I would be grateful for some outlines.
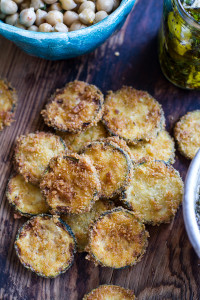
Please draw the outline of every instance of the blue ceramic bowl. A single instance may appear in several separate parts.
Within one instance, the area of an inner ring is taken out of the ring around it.
[[[122,26],[135,3],[136,3],[136,0],[122,0],[121,5],[109,16],[100,22],[87,28],[72,32],[66,33],[43,33],[24,30],[4,23],[0,21],[0,35],[12,41],[20,48],[24,50],[28,54],[51,60],[55,60],[66,59],[89,53],[99,46],[117,30]]]

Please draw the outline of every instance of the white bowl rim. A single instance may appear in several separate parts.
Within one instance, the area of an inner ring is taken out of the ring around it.
[[[10,33],[10,34],[14,34],[20,36],[30,38],[42,39],[46,39],[48,34],[48,40],[52,40],[65,37],[65,39],[67,38],[80,37],[84,35],[88,35],[90,33],[97,32],[102,30],[102,27],[109,26],[109,24],[112,24],[114,20],[118,18],[119,15],[124,14],[124,9],[126,8],[128,9],[132,4],[134,5],[139,0],[122,0],[120,6],[107,17],[101,21],[89,27],[85,28],[75,31],[64,33],[57,32],[45,33],[41,32],[37,32],[26,30],[7,24],[0,20],[0,29],[2,29]]]
[[[193,247],[199,258],[200,258],[200,230],[197,221],[196,216],[195,209],[197,198],[198,187],[200,184],[200,148],[199,150],[192,161],[188,170],[185,182],[185,186],[183,204],[183,213],[186,230],[190,241]]]

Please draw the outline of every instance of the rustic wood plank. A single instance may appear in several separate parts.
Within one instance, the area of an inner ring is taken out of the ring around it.
[[[48,130],[43,123],[40,113],[48,97],[55,89],[63,86],[66,82],[76,79],[84,80],[97,85],[104,92],[110,89],[116,90],[124,84],[149,91],[163,105],[167,121],[167,127],[171,133],[174,124],[180,116],[189,111],[200,107],[200,98],[198,92],[189,92],[181,90],[171,85],[163,76],[160,70],[157,57],[157,36],[162,10],[162,1],[152,0],[141,0],[136,6],[123,28],[96,51],[88,55],[66,61],[52,62],[30,57],[22,52],[10,42],[0,37],[0,77],[7,78],[18,91],[19,101],[16,113],[16,122],[0,134],[0,200],[0,239],[1,243],[0,252],[0,265],[1,269],[0,282],[0,299],[35,300],[56,300],[61,299],[74,300],[81,299],[84,294],[94,288],[99,284],[107,283],[118,284],[134,290],[139,299],[177,299],[196,300],[200,299],[200,282],[199,261],[188,240],[184,227],[181,208],[171,224],[148,228],[150,233],[149,246],[146,254],[140,263],[133,267],[122,270],[112,270],[108,268],[100,268],[85,260],[84,254],[77,256],[74,265],[68,272],[56,279],[50,280],[40,278],[28,271],[20,264],[13,247],[16,232],[25,219],[15,220],[13,216],[13,212],[6,200],[5,195],[7,181],[12,171],[12,158],[15,140],[17,135],[38,130]],[[184,178],[189,164],[178,152],[175,166]],[[115,51],[119,52],[121,56],[115,56]]]

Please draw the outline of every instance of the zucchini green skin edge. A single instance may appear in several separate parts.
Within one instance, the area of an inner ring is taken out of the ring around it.
[[[39,272],[29,265],[28,265],[21,260],[20,256],[20,252],[18,247],[16,244],[17,241],[20,237],[20,235],[25,225],[35,218],[35,216],[33,217],[21,226],[21,227],[18,231],[15,241],[14,247],[16,251],[16,253],[19,259],[23,266],[29,270],[30,270],[35,273],[35,274],[44,278],[48,278],[51,279],[55,278],[60,275],[66,272],[73,264],[74,260],[74,256],[76,252],[76,246],[77,244],[75,236],[70,226],[63,221],[63,220],[59,218],[58,221],[63,225],[65,229],[73,239],[74,240],[74,244],[73,255],[71,260],[68,266],[64,269],[60,271],[56,274],[52,276],[45,276]],[[41,214],[36,216],[43,217],[47,216],[45,217],[53,218],[53,216],[48,214]]]
[[[136,144],[140,142],[147,141],[147,140],[142,138],[140,139],[132,139],[126,138],[117,134],[118,133],[113,132],[109,127],[108,122],[104,120],[104,119],[103,117],[102,121],[110,135],[112,136],[116,136],[120,138],[121,138],[127,142],[127,144]],[[162,109],[160,105],[161,113],[161,118],[159,126],[157,128],[157,136],[158,134],[165,126],[165,118],[163,109]]]
[[[134,213],[136,211],[134,211],[132,206],[126,199],[126,191],[124,191],[121,195],[120,199],[127,209]],[[160,162],[164,163],[167,167],[171,169],[173,168],[177,176],[182,179],[179,172],[170,165],[170,163],[162,160],[155,160],[153,161]],[[139,166],[148,162],[149,161],[145,160],[144,161],[140,163],[135,165],[135,166]],[[153,221],[151,222],[147,222],[146,225],[153,225],[153,226],[155,225]],[[171,221],[174,217],[173,215],[170,220],[166,223],[170,223]],[[159,222],[161,223],[156,223],[157,227],[158,226],[161,224],[163,224],[163,222]]]
[[[133,168],[133,163],[128,153],[127,153],[118,145],[113,142],[105,141],[107,142],[101,141],[95,141],[87,145],[83,148],[79,154],[84,154],[86,150],[92,147],[92,145],[97,144],[102,144],[111,146],[114,149],[116,149],[122,153],[126,160],[128,168],[126,178],[124,182],[122,187],[121,187],[117,190],[109,197],[105,195],[101,194],[101,198],[104,199],[112,199],[119,195],[125,191],[129,181],[130,180]]]
[[[118,270],[123,269],[125,269],[134,265],[138,263],[141,259],[145,253],[148,245],[148,241],[146,238],[146,242],[143,248],[143,251],[138,256],[136,260],[133,264],[118,268],[114,267],[112,267],[105,265],[100,261],[96,258],[96,256],[92,253],[89,245],[89,250],[88,253],[91,255],[94,262],[98,262],[99,265],[103,267],[107,267]],[[130,214],[135,218],[142,224],[143,224],[144,228],[143,228],[145,233],[147,233],[147,237],[146,235],[147,239],[149,235],[145,228],[145,225],[136,217],[133,212],[123,208],[124,207],[118,207],[111,210],[107,211],[102,214],[101,215],[94,223],[95,225],[100,219],[101,221],[101,218],[114,212],[123,211]],[[89,244],[90,245],[91,236],[90,235],[92,231],[93,227],[94,226],[91,226],[89,232]]]

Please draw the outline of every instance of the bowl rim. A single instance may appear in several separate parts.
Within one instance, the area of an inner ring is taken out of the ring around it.
[[[196,216],[195,209],[197,198],[197,190],[200,185],[200,148],[194,158],[190,164],[186,177],[185,182],[184,194],[183,205],[183,214],[186,230],[190,241],[195,251],[199,258],[200,258],[200,230],[197,221]]]
[[[45,33],[47,32],[36,32],[23,29],[7,24],[0,20],[0,30],[3,30],[13,35],[15,35],[22,36],[27,38],[46,39],[48,34],[48,40],[52,40],[65,37],[70,39],[74,37],[80,37],[84,35],[87,35],[91,33],[95,33],[103,30],[101,29],[105,28],[112,24],[115,20],[117,20],[120,15],[128,14],[134,5],[139,0],[122,0],[120,6],[107,17],[101,21],[89,27],[85,28],[75,31],[65,33],[57,32]]]

